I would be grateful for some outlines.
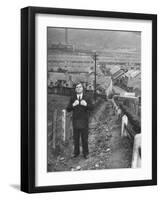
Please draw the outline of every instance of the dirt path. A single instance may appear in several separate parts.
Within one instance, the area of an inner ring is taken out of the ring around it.
[[[70,171],[83,170],[102,169],[125,168],[127,168],[131,166],[132,149],[132,145],[129,139],[120,137],[120,128],[121,130],[120,123],[117,119],[113,112],[110,102],[104,101],[98,108],[93,117],[91,118],[89,126],[89,148],[90,154],[88,159],[84,159],[82,155],[76,158],[71,158],[72,152],[72,148],[64,148],[64,152],[61,153],[61,155],[52,158],[49,166],[48,167],[48,171]]]
[[[120,128],[117,128],[112,130],[112,137],[110,143],[110,148],[112,153],[111,154],[108,161],[108,168],[114,169],[115,168],[127,168],[131,167],[132,149],[132,144],[129,138],[121,138],[120,135]]]

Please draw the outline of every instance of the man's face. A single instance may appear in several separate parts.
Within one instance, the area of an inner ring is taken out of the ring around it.
[[[77,86],[76,84],[76,89],[75,89],[77,94],[81,94],[83,91],[83,89],[82,84],[78,84]]]

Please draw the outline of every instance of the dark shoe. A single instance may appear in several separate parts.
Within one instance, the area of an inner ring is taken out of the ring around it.
[[[72,158],[75,158],[79,156],[79,154],[76,154],[72,155]]]
[[[90,157],[88,155],[84,155],[84,158],[87,159]]]

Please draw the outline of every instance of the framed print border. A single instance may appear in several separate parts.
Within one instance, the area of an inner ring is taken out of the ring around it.
[[[59,8],[31,7],[27,7],[22,9],[21,10],[21,190],[28,193],[45,192],[67,191],[72,190],[97,189],[106,188],[127,187],[138,186],[157,185],[157,15],[151,14],[129,13],[104,11],[88,10],[65,9]],[[35,44],[36,36],[36,15],[38,14],[63,15],[68,16],[91,17],[108,18],[121,19],[150,20],[152,23],[152,178],[147,180],[142,179],[140,180],[125,181],[111,182],[88,183],[82,184],[70,184],[56,185],[36,186],[35,182],[36,176],[36,158],[35,145],[36,141],[35,132],[36,127],[35,123],[37,119],[36,118],[36,100],[35,102],[36,94],[36,82],[35,84],[36,70],[35,64],[36,50]]]

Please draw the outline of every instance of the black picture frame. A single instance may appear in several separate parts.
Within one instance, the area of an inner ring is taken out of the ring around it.
[[[59,8],[31,7],[21,8],[21,190],[28,193],[47,192],[53,192],[75,190],[95,189],[112,188],[123,187],[140,186],[157,185],[157,15],[152,14],[129,13],[104,11],[88,10],[65,9]],[[41,186],[39,187],[35,186],[35,176],[36,172],[35,165],[35,102],[35,95],[36,91],[35,84],[35,74],[36,76],[35,65],[35,18],[36,14],[54,14],[76,16],[92,17],[113,18],[127,19],[148,20],[152,20],[152,178],[149,180],[127,181],[113,182],[91,183],[87,184],[65,185],[53,186]]]

